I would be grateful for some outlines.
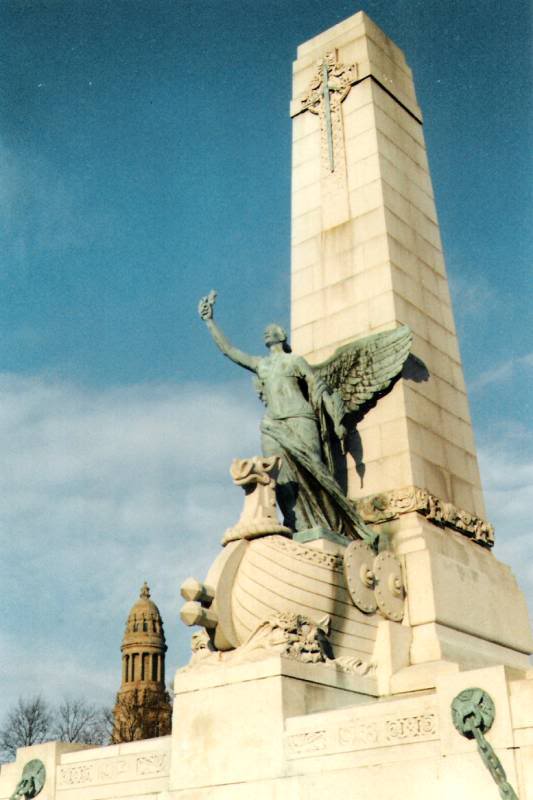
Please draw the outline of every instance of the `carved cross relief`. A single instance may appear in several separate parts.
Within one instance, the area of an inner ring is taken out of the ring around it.
[[[339,156],[342,160],[344,148],[344,142],[341,109],[341,104],[348,94],[352,85],[358,78],[358,72],[357,65],[346,66],[338,62],[336,50],[326,53],[324,58],[317,63],[315,74],[305,95],[300,98],[300,109],[295,113],[300,113],[307,110],[319,115],[325,147],[324,151],[327,156],[327,162],[330,173],[335,171],[335,158],[339,163]]]
[[[332,211],[336,208],[338,212],[333,214],[330,224],[337,224],[349,216],[347,190],[346,155],[341,104],[348,94],[352,85],[358,81],[358,68],[356,63],[349,66],[339,63],[337,50],[326,53],[316,64],[315,73],[307,90],[293,105],[292,116],[308,111],[319,116],[321,140],[321,179],[324,202],[323,209],[327,207]],[[331,216],[325,211],[325,216]]]

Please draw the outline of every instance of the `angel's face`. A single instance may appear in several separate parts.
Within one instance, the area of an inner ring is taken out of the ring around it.
[[[267,326],[264,332],[264,337],[265,345],[269,348],[276,344],[283,344],[287,339],[287,335],[283,328],[275,323],[271,325]]]

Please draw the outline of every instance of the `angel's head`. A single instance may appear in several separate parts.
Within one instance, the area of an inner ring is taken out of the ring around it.
[[[276,345],[281,345],[282,350],[285,352],[291,352],[290,346],[288,343],[288,337],[284,328],[276,324],[270,324],[265,328],[264,335],[265,346],[269,349]]]

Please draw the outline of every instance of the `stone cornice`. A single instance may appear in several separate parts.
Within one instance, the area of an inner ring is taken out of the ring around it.
[[[397,489],[366,497],[356,501],[357,508],[366,523],[381,523],[397,519],[403,514],[413,512],[419,513],[426,517],[429,521],[441,527],[448,527],[466,536],[481,545],[490,548],[494,545],[494,529],[491,524],[471,513],[441,500],[427,491],[414,486],[409,486],[401,489]]]

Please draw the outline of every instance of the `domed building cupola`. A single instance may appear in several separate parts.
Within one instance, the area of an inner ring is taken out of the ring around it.
[[[167,734],[170,730],[171,709],[169,695],[165,688],[165,654],[167,650],[161,616],[156,604],[151,600],[149,586],[145,581],[141,588],[139,598],[132,607],[128,616],[121,648],[122,656],[122,679],[114,711],[114,722],[113,742],[129,741]]]
[[[125,632],[121,649],[122,653],[122,684],[121,689],[130,688],[132,684],[141,685],[161,685],[164,689],[165,677],[165,653],[167,649],[160,612],[155,604],[150,598],[150,589],[145,581],[140,591],[139,598],[132,607],[127,620]]]

